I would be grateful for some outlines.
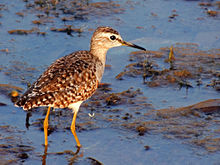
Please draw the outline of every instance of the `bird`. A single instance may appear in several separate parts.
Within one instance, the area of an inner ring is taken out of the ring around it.
[[[15,106],[24,108],[22,110],[29,110],[33,108],[40,107],[44,106],[49,108],[48,109],[43,123],[45,140],[44,143],[46,147],[48,144],[48,127],[49,125],[48,120],[51,108],[58,108],[62,109],[65,108],[73,110],[73,117],[72,122],[70,128],[76,142],[76,146],[80,149],[81,144],[77,136],[75,126],[76,119],[80,106],[83,102],[91,97],[95,92],[98,87],[98,85],[101,81],[104,72],[106,59],[106,55],[108,50],[113,47],[123,46],[127,46],[139,49],[145,51],[146,49],[132,43],[124,41],[118,32],[112,28],[107,26],[99,26],[94,32],[91,39],[90,44],[90,51],[83,50],[77,51],[70,54],[62,57],[58,59],[47,68],[46,70],[16,102]]]

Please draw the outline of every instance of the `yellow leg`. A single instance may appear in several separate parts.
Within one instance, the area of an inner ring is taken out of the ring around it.
[[[71,126],[72,135],[73,134],[77,144],[77,148],[78,146],[80,149],[81,145],[78,138],[76,133],[75,130],[75,124],[77,113],[77,111],[74,112],[72,123]]]
[[[48,144],[48,127],[49,123],[48,125],[48,120],[50,112],[50,108],[52,107],[48,107],[47,113],[45,118],[44,122],[43,126],[44,124],[44,130],[45,142],[45,146],[49,145]]]

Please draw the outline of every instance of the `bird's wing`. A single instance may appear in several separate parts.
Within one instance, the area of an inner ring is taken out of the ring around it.
[[[51,106],[61,108],[67,107],[71,103],[79,101],[83,101],[90,97],[95,91],[97,87],[98,80],[96,74],[96,62],[89,52],[85,51],[80,51],[61,58],[55,61],[38,79],[24,94],[18,101],[16,104],[17,106],[21,106],[25,109],[29,109],[34,107],[43,106]]]

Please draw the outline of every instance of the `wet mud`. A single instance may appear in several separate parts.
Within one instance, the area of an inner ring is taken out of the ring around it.
[[[132,77],[143,76],[143,82],[150,87],[165,87],[170,85],[175,86],[190,88],[201,86],[202,87],[211,87],[218,91],[220,83],[219,80],[220,75],[219,71],[220,61],[220,49],[213,49],[205,51],[199,49],[197,44],[191,43],[177,43],[169,48],[162,48],[158,51],[146,51],[132,52],[130,55],[130,59],[131,63],[125,67],[124,71],[120,73],[116,76],[116,79],[123,80],[123,78],[127,76]],[[161,66],[155,61],[158,61],[169,64],[166,66]],[[203,83],[204,79],[207,83]]]
[[[181,1],[190,12],[185,14],[178,6],[172,6],[166,14],[157,10],[157,5],[151,2],[139,1],[125,1],[121,2],[111,1],[96,2],[98,1],[56,0],[43,1],[39,0],[17,0],[18,5],[7,1],[0,2],[0,49],[0,117],[0,164],[53,164],[56,160],[58,164],[65,162],[69,164],[132,164],[136,163],[143,164],[180,163],[183,159],[192,164],[218,164],[220,160],[219,154],[220,150],[220,140],[219,136],[220,130],[220,47],[217,27],[219,23],[220,10],[219,1],[202,2]],[[99,24],[109,25],[121,29],[124,36],[130,39],[139,37],[136,41],[143,45],[147,45],[147,51],[133,51],[126,48],[118,48],[108,53],[106,69],[102,82],[94,95],[82,104],[77,119],[76,128],[84,147],[77,154],[74,140],[70,131],[70,126],[73,114],[71,110],[65,109],[56,109],[51,112],[49,123],[49,147],[44,149],[43,123],[47,108],[42,107],[33,109],[28,112],[24,112],[12,105],[18,97],[30,86],[50,63],[62,55],[66,55],[66,50],[71,51],[70,47],[74,47],[74,51],[85,47],[78,42],[82,39],[83,45],[88,45],[92,33]],[[141,22],[131,13],[141,14]],[[208,31],[199,24],[210,24]],[[171,2],[161,1],[165,6]],[[182,156],[175,155],[176,151],[180,152]],[[123,57],[118,58],[117,54],[124,54]],[[173,154],[165,155],[168,151]],[[135,29],[133,34],[130,29]],[[129,24],[132,20],[134,25]],[[148,4],[152,9],[147,8]],[[187,19],[193,22],[186,22]],[[124,62],[119,63],[119,59]]]

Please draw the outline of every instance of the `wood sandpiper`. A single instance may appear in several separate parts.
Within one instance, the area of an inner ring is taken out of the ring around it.
[[[80,148],[81,146],[75,131],[75,124],[77,113],[82,102],[86,100],[93,95],[97,88],[99,83],[102,78],[105,66],[106,56],[108,49],[119,46],[128,46],[139,49],[144,50],[146,49],[131,43],[124,41],[118,32],[110,27],[98,27],[95,31],[92,37],[89,51],[79,51],[72,53],[57,60],[51,65],[48,68],[19,99],[14,105],[21,107],[25,110],[28,110],[35,107],[46,106],[48,107],[47,113],[43,124],[44,128],[45,144],[46,147],[48,144],[48,119],[51,107],[56,108],[67,108],[72,109],[74,113],[72,122],[71,127],[72,134],[73,134],[77,144],[77,147]]]

